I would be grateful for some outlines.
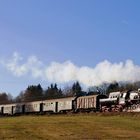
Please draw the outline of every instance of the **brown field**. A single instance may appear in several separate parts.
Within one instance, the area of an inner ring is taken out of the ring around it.
[[[100,114],[96,113],[98,114],[90,114],[68,115],[64,115],[42,116],[31,116],[9,117],[1,117],[0,120],[0,140],[75,140],[79,139],[86,140],[140,140],[140,113],[138,114],[134,113],[112,114]]]

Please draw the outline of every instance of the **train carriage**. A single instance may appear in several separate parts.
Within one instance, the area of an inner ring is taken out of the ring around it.
[[[96,111],[100,109],[100,105],[99,100],[104,98],[108,98],[107,97],[106,95],[102,95],[96,94],[97,95],[82,96],[77,98],[77,112],[85,112]]]
[[[70,98],[63,98],[58,100],[58,112],[68,112],[74,110],[75,110],[75,99],[77,98],[73,97],[68,97]]]
[[[52,113],[67,112],[73,110],[74,106],[74,102],[76,98],[77,97],[69,97],[67,98],[63,98],[57,99],[47,100],[43,101],[43,111],[46,112],[54,112]]]
[[[13,115],[13,108],[14,104],[6,104],[8,105],[3,105],[3,110],[2,114],[7,115]]]

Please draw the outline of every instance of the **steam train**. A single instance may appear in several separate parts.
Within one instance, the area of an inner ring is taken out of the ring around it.
[[[86,96],[76,97],[70,97],[57,99],[43,100],[39,101],[27,102],[11,104],[0,105],[0,114],[3,115],[12,115],[29,114],[44,114],[61,113],[66,113],[83,112],[92,112],[99,111],[100,109],[100,99],[106,98],[106,95],[101,95],[97,94],[95,95]]]
[[[113,92],[109,94],[109,97],[105,96],[107,95],[98,94],[90,95],[75,97],[70,97],[57,99],[43,100],[30,102],[26,102],[9,104],[0,105],[0,115],[4,116],[9,115],[20,115],[25,114],[23,115],[30,114],[49,114],[56,113],[54,114],[63,113],[69,113],[88,112],[97,112],[95,111],[102,112],[114,112],[127,111],[131,111],[140,112],[140,91],[128,91],[126,92]]]

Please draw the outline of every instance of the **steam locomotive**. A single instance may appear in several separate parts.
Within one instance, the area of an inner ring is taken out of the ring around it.
[[[8,104],[0,105],[0,115],[4,116],[7,115],[20,115],[25,114],[23,115],[30,114],[49,114],[56,113],[54,114],[63,113],[69,113],[88,112],[97,112],[95,111],[102,112],[114,112],[127,111],[131,111],[140,112],[140,91],[129,91],[125,92],[113,92],[109,94],[109,98],[105,95],[98,94],[90,95],[75,97],[70,97],[58,99],[43,100],[30,102],[24,102],[20,103]]]
[[[140,112],[140,90],[136,91],[134,91],[128,90],[130,91],[122,92],[113,92],[109,94],[109,98],[105,99],[101,99],[100,101],[101,111],[104,112],[118,112],[125,111],[129,112],[131,111],[136,112]]]

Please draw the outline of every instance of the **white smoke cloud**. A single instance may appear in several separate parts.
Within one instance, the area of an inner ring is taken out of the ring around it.
[[[43,63],[40,61],[39,60],[36,56],[30,56],[25,63],[22,63],[23,59],[17,52],[15,52],[12,57],[11,59],[6,60],[2,60],[0,61],[2,65],[3,66],[15,76],[20,77],[25,75],[30,74],[35,78],[39,78],[43,77],[43,72],[42,74],[43,70],[42,72]]]
[[[70,61],[67,61],[63,63],[52,62],[51,64],[47,66],[42,62],[35,56],[31,56],[27,59],[25,63],[23,63],[23,59],[18,53],[14,53],[12,59],[6,60],[1,61],[1,64],[9,71],[15,76],[20,77],[26,75],[31,74],[33,78],[38,78],[49,81],[50,82],[65,83],[74,81],[78,81],[86,86],[92,86],[99,85],[105,82],[109,83],[115,81],[119,82],[122,81],[132,82],[139,81],[140,79],[140,66],[134,64],[133,61],[129,60],[123,63],[124,62],[116,63],[112,63],[106,60],[97,64],[94,68],[83,66],[84,67],[79,67],[75,65]]]

